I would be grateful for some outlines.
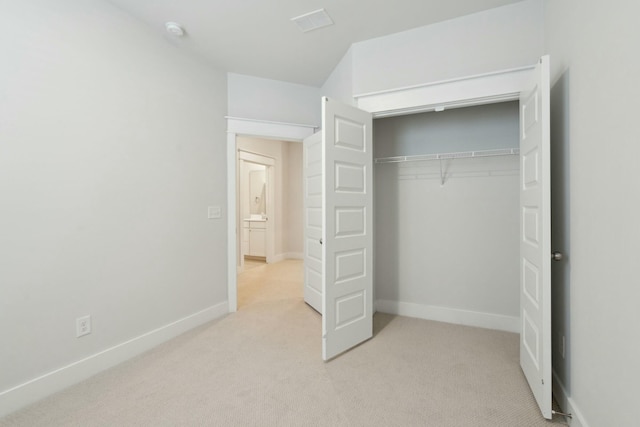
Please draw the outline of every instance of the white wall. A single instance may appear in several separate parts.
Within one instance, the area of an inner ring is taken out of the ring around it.
[[[454,152],[461,151],[484,150],[519,147],[518,131],[519,127],[518,102],[504,102],[476,107],[452,109],[437,113],[433,112],[407,115],[374,120],[375,157],[383,157]]]
[[[0,20],[0,199],[0,367],[0,415],[65,385],[64,373],[79,367],[82,363],[44,379],[49,386],[19,385],[189,316],[201,321],[214,316],[219,303],[226,311],[226,221],[207,219],[207,205],[218,205],[226,213],[226,162],[225,150],[226,74],[193,61],[153,32],[104,1],[34,0],[27,2],[2,1]],[[91,314],[94,331],[81,339],[75,338],[75,318]],[[104,366],[96,362],[102,354],[76,380]],[[117,350],[127,353],[130,342]],[[168,329],[177,334],[176,323]]]
[[[228,115],[233,117],[289,123],[320,126],[321,118],[320,110],[321,100],[321,92],[319,88],[297,84],[232,73],[228,73]]]
[[[323,96],[327,96],[334,99],[349,105],[355,105],[355,101],[353,97],[353,51],[351,47],[332,72],[323,85],[321,89]]]
[[[519,243],[518,190],[519,160],[517,156],[467,159],[444,162],[445,184],[441,185],[440,164],[436,161],[375,164],[375,284],[379,310],[441,320],[518,331],[519,305]],[[374,120],[374,157],[426,154],[518,146],[518,103],[506,103],[475,107]]]
[[[637,168],[640,149],[635,131],[640,60],[636,54],[640,31],[637,21],[640,5],[632,1],[595,2],[586,7],[578,0],[545,1],[545,46],[551,56],[552,82],[553,211],[554,248],[567,253],[567,261],[554,266],[554,368],[570,399],[570,410],[575,414],[573,425],[637,425],[640,415],[637,403],[640,372],[639,310],[640,290],[636,269],[640,252],[640,228],[637,224],[637,214],[640,209],[640,189]],[[566,336],[566,358],[562,358],[558,351],[562,333]]]
[[[272,157],[275,161],[275,173],[274,218],[270,218],[274,223],[275,242],[274,247],[274,256],[278,259],[285,259],[292,253],[298,254],[301,245],[295,247],[295,242],[302,241],[302,207],[296,208],[302,201],[301,171],[302,157],[301,142],[281,141],[250,137],[242,137],[238,136],[237,141],[237,149]],[[298,183],[292,181],[298,179]],[[296,178],[299,173],[300,177]]]
[[[422,27],[388,36],[354,44],[350,50],[353,57],[353,94],[360,94],[444,80],[534,64],[543,53],[542,6],[540,0],[526,0],[517,3]]]

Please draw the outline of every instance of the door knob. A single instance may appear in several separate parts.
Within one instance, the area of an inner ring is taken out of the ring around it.
[[[561,261],[563,258],[563,254],[560,252],[556,251],[551,254],[551,256],[552,260],[557,261]]]

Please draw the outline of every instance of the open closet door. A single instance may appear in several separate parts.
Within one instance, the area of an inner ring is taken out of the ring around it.
[[[328,360],[372,337],[373,323],[373,277],[372,255],[373,251],[372,196],[372,114],[323,97],[322,110],[323,229],[323,246],[322,327],[323,359]]]
[[[304,301],[316,310],[322,314],[322,248],[321,244],[322,230],[322,134],[319,132],[308,137],[303,141],[304,213]]]
[[[520,177],[520,298],[521,314],[520,349],[520,363],[532,391],[544,417],[551,420],[552,391],[551,370],[551,295],[550,198],[550,107],[549,56],[544,56],[536,66],[526,90],[522,91],[520,97],[520,150],[521,154]]]

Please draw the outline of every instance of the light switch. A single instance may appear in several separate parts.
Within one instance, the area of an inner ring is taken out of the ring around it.
[[[209,206],[208,209],[208,219],[219,219],[221,216],[221,208],[218,206]]]

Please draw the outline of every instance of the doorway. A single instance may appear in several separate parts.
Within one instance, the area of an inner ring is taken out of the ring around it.
[[[303,260],[288,259],[270,264],[247,261],[245,268],[237,277],[237,287],[238,311],[242,311],[251,307],[255,307],[265,303],[288,302],[302,299]]]
[[[519,332],[519,186],[519,135],[518,102],[507,102],[384,118],[374,120],[374,172],[375,216],[375,274],[377,306],[380,311],[516,332]]]
[[[242,167],[241,159],[249,163],[266,165],[265,220],[263,224],[266,230],[273,229],[273,239],[266,239],[267,251],[263,266],[270,266],[289,259],[302,259],[302,150],[301,139],[313,132],[314,126],[284,124],[228,118],[228,169],[229,185],[228,190],[229,228],[228,242],[229,250],[228,266],[229,270],[228,284],[229,312],[238,310],[238,273],[242,271],[240,266],[244,259],[242,242],[246,215],[261,215],[255,219],[262,219],[262,212],[255,213],[243,212],[241,208],[239,175]],[[255,194],[247,203],[256,202]],[[239,158],[239,152],[243,152],[243,159]],[[250,271],[260,270],[256,268]]]
[[[295,263],[285,263],[285,260],[302,258],[296,254],[302,247],[302,233],[300,229],[302,221],[301,198],[301,185],[296,185],[300,180],[299,174],[302,154],[300,144],[296,142],[242,136],[237,138],[236,142],[238,153],[238,180],[237,187],[239,264],[238,268],[237,287],[238,309],[250,302],[284,297],[291,288],[291,281],[285,279],[284,271],[295,271],[296,267]],[[303,286],[300,280],[299,287]]]

